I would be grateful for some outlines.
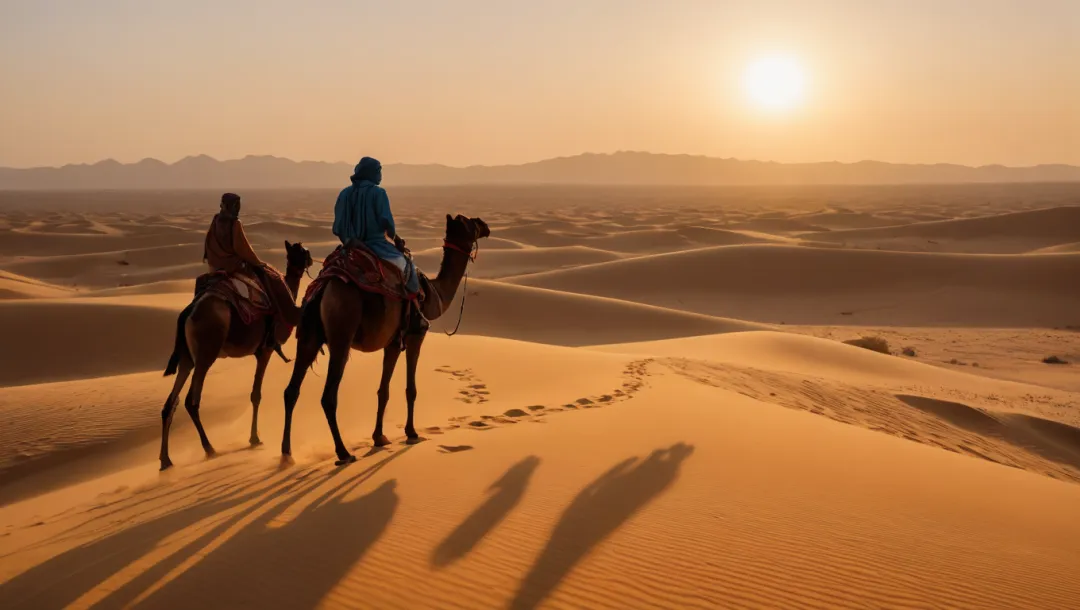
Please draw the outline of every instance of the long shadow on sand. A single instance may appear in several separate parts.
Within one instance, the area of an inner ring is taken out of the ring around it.
[[[360,499],[342,499],[393,459],[405,453],[406,448],[367,468],[338,468],[322,474],[310,469],[290,474],[275,483],[261,485],[266,475],[244,482],[242,491],[188,506],[63,553],[0,585],[0,608],[63,608],[141,560],[149,563],[141,573],[114,583],[104,599],[85,598],[97,608],[121,608],[138,600],[137,607],[274,607],[286,601],[289,607],[314,607],[382,534],[395,511],[398,502],[393,479]],[[175,534],[201,524],[191,539],[169,553],[166,541]],[[271,530],[268,525],[300,501],[305,502],[293,519]],[[160,558],[148,559],[163,547],[167,548]],[[310,497],[318,487],[320,496]]]
[[[644,460],[639,462],[636,457],[623,461],[583,489],[565,511],[556,525],[546,546],[520,586],[509,607],[515,609],[534,609],[553,592],[579,561],[627,520],[666,490],[676,479],[682,464],[693,452],[693,446],[679,443],[668,448],[655,450]]]
[[[507,516],[520,501],[530,480],[541,460],[535,456],[529,456],[515,464],[487,489],[495,492],[455,529],[435,550],[432,557],[432,564],[437,567],[444,567],[464,557]]]

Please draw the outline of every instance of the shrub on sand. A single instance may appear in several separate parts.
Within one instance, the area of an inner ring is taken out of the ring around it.
[[[888,342],[884,339],[877,336],[865,337],[844,341],[844,343],[850,345],[866,349],[884,354],[891,354]]]
[[[1068,362],[1062,359],[1055,355],[1046,357],[1042,361],[1043,363],[1048,364],[1068,364]]]

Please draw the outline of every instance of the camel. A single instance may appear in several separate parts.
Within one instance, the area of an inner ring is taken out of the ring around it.
[[[356,460],[343,443],[336,419],[339,386],[351,349],[367,353],[383,350],[382,375],[377,394],[378,406],[375,427],[372,436],[375,448],[391,444],[383,432],[383,418],[389,398],[389,385],[401,352],[399,337],[405,301],[365,290],[336,278],[330,278],[322,291],[304,304],[297,330],[297,348],[292,376],[284,393],[285,419],[281,452],[284,459],[291,457],[291,429],[292,415],[306,374],[325,343],[329,350],[329,362],[321,403],[334,441],[338,466]],[[439,318],[451,303],[473,255],[473,248],[478,240],[491,234],[483,219],[447,215],[443,256],[438,274],[434,279],[420,278],[425,294],[419,306],[420,312],[411,316],[404,341],[407,370],[406,398],[407,410],[406,436],[411,443],[419,440],[414,423],[414,409],[417,393],[415,376],[421,347],[427,332],[426,325],[419,324],[418,314],[429,321]]]
[[[257,424],[263,378],[269,361],[274,350],[265,347],[268,316],[261,316],[248,325],[244,323],[228,302],[210,293],[198,298],[181,313],[178,319],[175,347],[164,375],[169,376],[176,374],[175,382],[162,410],[162,435],[160,455],[160,469],[164,471],[173,465],[168,452],[168,438],[174,412],[182,389],[190,374],[191,384],[185,400],[185,406],[197,430],[207,457],[213,457],[215,452],[200,421],[199,410],[204,379],[215,360],[219,358],[240,358],[252,355],[256,356],[256,369],[250,398],[253,410],[249,443],[253,447],[261,445]],[[314,264],[310,252],[299,242],[292,244],[285,240],[287,264],[285,282],[294,296],[298,293],[301,276]],[[275,340],[283,342],[289,338],[278,335]],[[288,362],[278,347],[277,353]]]

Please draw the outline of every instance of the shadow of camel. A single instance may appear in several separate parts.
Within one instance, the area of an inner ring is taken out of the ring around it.
[[[535,456],[529,456],[514,465],[488,488],[488,492],[497,491],[493,494],[460,524],[434,551],[432,557],[432,566],[444,567],[464,557],[507,516],[520,501],[533,473],[540,463],[540,459]]]
[[[229,587],[200,583],[201,591],[188,589],[178,604],[174,586],[201,574],[206,561],[213,561],[223,583],[243,583],[245,578],[260,576],[247,571],[246,565],[261,567],[268,557],[253,540],[265,536],[287,546],[297,557],[305,554],[301,549],[311,543],[339,550],[341,541],[353,532],[334,533],[331,544],[323,528],[338,527],[349,531],[358,510],[361,518],[371,518],[372,526],[365,525],[355,547],[347,550],[353,558],[340,570],[347,570],[371,544],[365,539],[386,526],[377,526],[379,516],[392,512],[397,500],[391,482],[359,500],[344,503],[327,497],[338,491],[339,498],[407,450],[402,450],[364,470],[339,467],[322,474],[310,468],[276,477],[262,473],[237,483],[239,488],[223,498],[214,498],[190,505],[75,548],[50,559],[0,585],[0,606],[6,610],[18,608],[57,608],[67,606],[134,563],[161,548],[166,539],[201,522],[208,525],[196,537],[154,562],[147,570],[119,584],[93,607],[98,608],[124,608],[174,569],[191,560],[231,528],[242,527],[231,539],[145,601],[156,605],[160,595],[172,597],[173,607],[188,607],[188,600],[201,595],[210,596],[197,604],[202,607],[218,607],[217,594],[228,603]],[[283,510],[335,479],[342,481],[304,508],[294,521],[278,530],[266,531],[263,526]],[[311,607],[335,584],[317,578],[305,588],[288,587],[299,600],[314,598]],[[240,543],[251,553],[264,553],[232,564],[217,562],[223,552],[234,554]],[[279,501],[281,507],[246,525],[242,522],[262,507]],[[289,577],[281,575],[287,563],[277,570],[279,582],[291,579],[296,570],[289,570]],[[319,566],[340,559],[338,552],[320,560]],[[311,536],[302,543],[295,539],[299,528]],[[258,605],[274,605],[274,599],[269,599]],[[239,607],[245,604],[224,603],[226,607]],[[320,591],[310,589],[315,586],[326,587]]]
[[[628,519],[667,489],[676,479],[682,464],[693,452],[693,446],[679,443],[671,447],[654,451],[643,461],[631,458],[620,463],[583,489],[564,512],[552,532],[551,537],[530,571],[525,577],[509,607],[515,609],[535,608],[549,596],[577,563]]]

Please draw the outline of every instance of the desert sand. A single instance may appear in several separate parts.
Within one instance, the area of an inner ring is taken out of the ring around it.
[[[206,459],[187,413],[178,409],[170,439],[174,469],[158,473],[161,409],[173,381],[161,376],[171,351],[176,315],[190,301],[205,231],[220,192],[2,194],[0,205],[0,608],[1075,608],[1080,605],[1080,192],[1076,186],[624,189],[512,187],[392,188],[397,223],[422,269],[436,273],[446,213],[483,217],[492,228],[448,314],[434,323],[419,364],[417,416],[423,442],[405,444],[404,372],[395,376],[387,419],[390,448],[371,448],[381,357],[353,352],[342,385],[338,421],[357,462],[339,468],[319,401],[327,359],[321,357],[304,385],[293,423],[293,462],[281,461],[282,393],[293,367],[274,357],[266,375],[258,426],[265,446],[248,447],[253,358],[217,361],[207,379],[200,412],[219,456]],[[302,241],[319,259],[332,250],[332,191],[243,192],[245,229],[263,260],[284,267],[284,240]],[[887,354],[844,343],[868,336],[887,340]]]

